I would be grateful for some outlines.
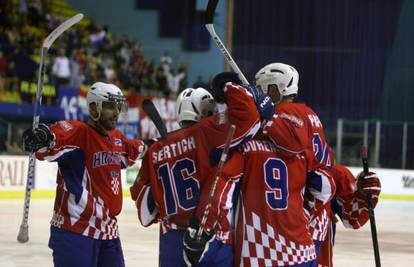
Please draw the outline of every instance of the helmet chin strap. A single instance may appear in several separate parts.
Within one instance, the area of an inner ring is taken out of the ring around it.
[[[94,117],[91,113],[90,115],[91,119],[95,121],[96,122],[98,122],[100,118],[101,114],[102,113],[98,112],[98,116],[96,117]]]
[[[98,116],[96,117],[93,116],[90,109],[89,107],[89,114],[90,118],[96,122],[98,122],[101,116],[101,109],[97,104],[96,108],[98,113]]]

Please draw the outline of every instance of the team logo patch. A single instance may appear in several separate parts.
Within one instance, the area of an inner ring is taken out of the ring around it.
[[[69,122],[65,121],[60,121],[59,124],[62,129],[66,132],[67,132],[73,129],[73,124],[72,126]]]
[[[122,140],[118,138],[114,138],[114,142],[115,146],[122,146]]]
[[[285,114],[287,113],[284,113],[280,114],[280,117],[284,119],[289,120],[294,126],[299,128],[303,127],[303,120],[302,120],[298,118],[293,115]]]
[[[111,188],[114,194],[117,195],[118,195],[118,194],[120,190],[120,183],[118,177],[119,177],[119,173],[115,171],[112,171],[111,174],[112,179],[111,184]]]

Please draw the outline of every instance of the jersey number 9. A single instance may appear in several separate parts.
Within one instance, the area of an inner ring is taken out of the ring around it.
[[[267,186],[270,190],[265,190],[266,201],[270,208],[274,210],[285,210],[288,206],[288,170],[286,164],[281,159],[275,158],[268,158],[264,165],[264,174],[265,182]]]

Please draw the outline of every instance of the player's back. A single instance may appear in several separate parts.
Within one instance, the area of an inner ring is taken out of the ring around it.
[[[303,123],[303,127],[301,136],[304,143],[302,144],[305,146],[311,145],[316,157],[318,161],[327,165],[330,165],[329,154],[329,149],[322,124],[318,116],[315,111],[305,104],[301,103],[288,102],[277,105],[276,110],[277,114],[283,118],[293,121],[298,120],[297,124]],[[302,137],[306,134],[306,138]],[[298,130],[302,127],[297,127]]]
[[[272,142],[265,140],[251,140],[243,146],[245,169],[241,184],[236,234],[236,267],[241,262],[246,266],[285,266],[313,260],[316,256],[313,243],[307,227],[308,221],[303,208],[303,190],[306,184],[306,175],[308,167],[306,157],[313,156],[309,153],[293,156],[288,156],[284,153],[278,153],[276,148]]]
[[[190,218],[194,216],[196,208],[199,202],[201,188],[207,184],[207,180],[214,168],[210,163],[209,156],[214,149],[220,146],[225,139],[227,124],[217,125],[217,116],[212,116],[202,120],[190,128],[178,130],[167,135],[167,137],[153,144],[149,149],[146,156],[143,161],[141,176],[149,177],[153,196],[155,201],[159,207],[159,217],[167,228],[176,229],[186,229]]]

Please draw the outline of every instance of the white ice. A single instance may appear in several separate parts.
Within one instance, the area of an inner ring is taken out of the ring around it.
[[[49,234],[49,221],[51,217],[53,200],[32,200],[30,209],[29,228],[29,242],[24,244],[17,243],[16,238],[21,220],[23,205],[23,200],[0,200],[0,267],[21,267],[40,266],[44,267],[53,266],[51,252],[47,245]],[[394,201],[381,200],[376,210],[376,218],[382,267],[399,267],[414,266],[414,202]],[[139,225],[133,202],[125,198],[123,211],[119,217],[120,234],[124,252],[126,266],[158,266],[158,237],[159,229],[158,225],[146,228]],[[334,267],[375,266],[372,245],[369,223],[360,230],[348,230],[339,224],[334,251]]]

